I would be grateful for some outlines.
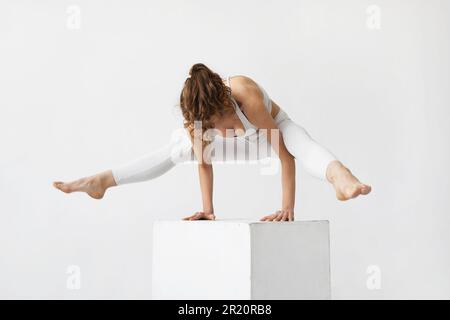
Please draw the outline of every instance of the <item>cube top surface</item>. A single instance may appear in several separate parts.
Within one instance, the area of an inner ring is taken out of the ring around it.
[[[252,225],[256,224],[273,225],[288,225],[286,224],[292,225],[307,224],[324,223],[328,224],[330,222],[327,220],[307,220],[303,221],[283,222],[265,222],[256,220],[236,219],[225,219],[223,220],[216,220],[212,221],[204,220],[193,221],[175,220],[157,220],[153,222],[156,224],[164,223],[163,224],[169,223],[172,224],[194,224],[192,223],[201,224],[230,224],[234,223],[239,224],[245,224]]]

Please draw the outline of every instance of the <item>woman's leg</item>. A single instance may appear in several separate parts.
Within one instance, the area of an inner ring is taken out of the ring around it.
[[[284,142],[288,150],[296,159],[300,160],[306,171],[313,176],[326,181],[326,173],[328,165],[332,162],[338,159],[329,151],[314,140],[310,136],[305,129],[290,119],[287,119],[280,123],[279,126]]]
[[[116,168],[89,177],[85,177],[68,183],[62,182],[55,182],[54,186],[60,190],[67,193],[78,192],[85,192],[93,198],[98,199],[102,198],[108,188],[119,185],[141,182],[153,179],[162,175],[171,169],[178,163],[193,160],[193,154],[190,142],[187,137],[178,134],[174,136],[169,144],[157,150]]]
[[[117,185],[141,182],[151,180],[164,174],[181,162],[189,160],[192,152],[191,148],[181,149],[177,143],[171,143],[155,151],[150,153],[130,162],[120,166],[112,170],[112,174]]]
[[[316,177],[323,180],[327,180],[332,184],[335,189],[338,200],[347,200],[356,197],[361,194],[367,194],[371,191],[371,187],[362,183],[328,150],[313,139],[311,137],[304,128],[297,124],[289,118],[277,123],[288,151],[297,159],[300,160],[307,172]]]
[[[116,186],[111,170],[110,170],[91,176],[82,178],[69,182],[64,182],[58,181],[53,183],[54,187],[66,193],[79,192],[86,192],[90,196],[95,199],[99,199],[103,198],[104,194],[107,189],[111,187]]]

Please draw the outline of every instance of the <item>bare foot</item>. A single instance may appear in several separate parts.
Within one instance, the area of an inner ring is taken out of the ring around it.
[[[107,171],[90,177],[86,177],[70,182],[54,182],[53,186],[61,191],[66,193],[79,192],[85,192],[91,197],[95,199],[102,199],[107,189],[112,186],[116,185],[111,172]]]
[[[329,166],[327,170],[327,177],[334,187],[336,192],[336,196],[338,200],[344,201],[358,197],[360,195],[368,195],[371,191],[371,186],[361,183],[351,172],[351,171],[338,161],[333,161]]]

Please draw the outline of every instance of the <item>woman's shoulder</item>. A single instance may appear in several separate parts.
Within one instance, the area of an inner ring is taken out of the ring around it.
[[[234,76],[230,76],[230,84],[232,87],[232,92],[239,98],[245,98],[256,94],[258,96],[260,95],[260,91],[258,85],[256,81],[250,77],[243,75],[236,75]]]
[[[234,75],[229,77],[233,84],[241,86],[250,86],[256,84],[256,82],[251,77],[243,75]]]

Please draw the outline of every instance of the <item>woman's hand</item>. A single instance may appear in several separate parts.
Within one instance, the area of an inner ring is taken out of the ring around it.
[[[189,221],[202,220],[215,220],[215,217],[214,213],[206,213],[202,211],[200,212],[196,212],[195,214],[185,218],[183,220]]]
[[[294,210],[292,209],[283,209],[277,211],[273,214],[264,217],[259,221],[294,221]]]

